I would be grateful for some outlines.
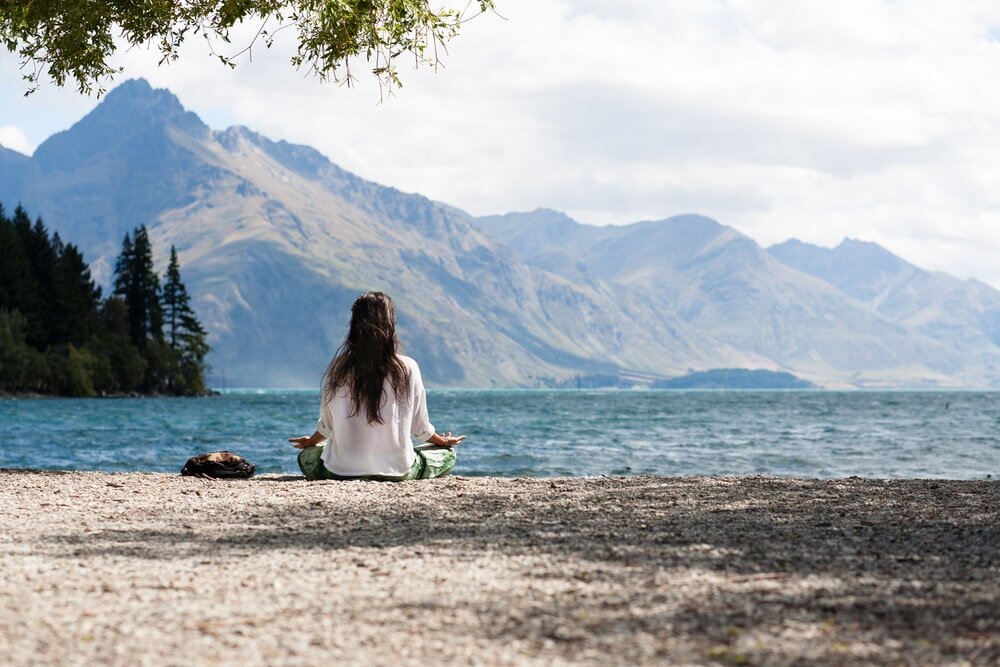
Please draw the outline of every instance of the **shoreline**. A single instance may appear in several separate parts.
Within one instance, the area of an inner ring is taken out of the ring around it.
[[[994,481],[841,479],[821,480],[770,477],[452,478],[397,484],[366,482],[307,482],[298,475],[264,475],[241,481],[183,478],[175,474],[0,470],[0,648],[3,664],[322,664],[334,659],[353,664],[891,664],[994,664],[1000,657],[1000,484]]]
[[[922,483],[926,482],[963,483],[969,482],[996,483],[1000,480],[990,473],[984,473],[977,477],[901,477],[850,475],[845,477],[804,477],[799,475],[774,473],[726,474],[659,475],[645,472],[631,474],[537,475],[510,475],[475,472],[467,475],[457,474],[452,476],[470,480],[535,480],[540,481],[563,480],[596,481],[612,479],[623,480],[638,478],[651,478],[675,480],[687,480],[700,479],[704,480],[727,479],[745,480],[770,479],[781,481],[816,482],[844,482],[848,481],[871,482],[907,482]],[[183,462],[171,470],[113,470],[94,468],[41,468],[10,466],[0,466],[0,474],[52,474],[56,475],[71,474],[138,475],[176,477],[183,466]],[[266,479],[274,477],[304,478],[300,471],[296,470],[256,473],[253,479]]]
[[[54,399],[77,400],[106,400],[149,398],[210,398],[224,395],[223,392],[212,389],[198,394],[173,394],[130,392],[116,393],[107,393],[90,396],[75,396],[59,394],[46,394],[34,392],[24,392],[6,393],[0,392],[0,400],[37,400]]]

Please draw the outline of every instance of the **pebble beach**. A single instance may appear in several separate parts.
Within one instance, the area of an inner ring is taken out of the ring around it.
[[[801,665],[812,664],[993,665],[1000,663],[1000,483],[987,481],[837,479],[824,481],[768,477],[452,478],[397,484],[366,482],[307,482],[299,476],[262,475],[246,481],[211,480],[164,474],[0,470],[0,663],[7,665],[429,665],[560,665],[583,664]]]

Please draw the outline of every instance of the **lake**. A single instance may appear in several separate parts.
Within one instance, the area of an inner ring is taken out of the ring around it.
[[[1000,476],[1000,392],[819,391],[431,390],[428,397],[431,419],[438,430],[467,434],[468,440],[460,446],[456,474],[512,476],[611,475],[774,475],[828,478],[849,476],[901,478],[918,477],[981,479]],[[294,450],[285,438],[312,433],[318,409],[319,392],[234,390],[209,398],[0,399],[0,467],[119,471],[178,471],[190,455],[227,448],[252,460],[260,472],[297,473]]]

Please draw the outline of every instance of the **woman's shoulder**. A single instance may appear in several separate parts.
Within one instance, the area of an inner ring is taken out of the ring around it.
[[[415,369],[420,370],[416,360],[406,355],[398,354],[397,356],[403,363],[407,368],[412,370]]]

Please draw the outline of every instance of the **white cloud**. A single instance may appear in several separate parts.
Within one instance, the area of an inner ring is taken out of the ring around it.
[[[1000,6],[991,1],[863,0],[780,2],[776,0],[687,1],[499,0],[498,10],[507,20],[487,16],[468,23],[438,73],[403,71],[404,89],[380,105],[374,83],[366,78],[354,91],[321,84],[289,67],[293,35],[284,32],[273,51],[254,50],[254,60],[232,72],[210,60],[202,43],[192,42],[178,63],[157,69],[155,55],[135,49],[121,56],[129,76],[145,75],[155,86],[168,87],[215,128],[239,122],[274,138],[313,145],[342,166],[368,178],[427,195],[480,214],[546,206],[563,210],[586,223],[626,222],[694,211],[711,215],[767,244],[794,237],[831,246],[845,236],[877,241],[917,264],[1000,285],[1000,161],[1000,86]],[[23,84],[0,74],[0,121],[21,127],[33,144],[76,120],[94,101],[46,88],[32,98],[14,101]]]
[[[34,151],[24,131],[13,125],[0,126],[0,146],[17,151],[21,153],[29,155]]]

